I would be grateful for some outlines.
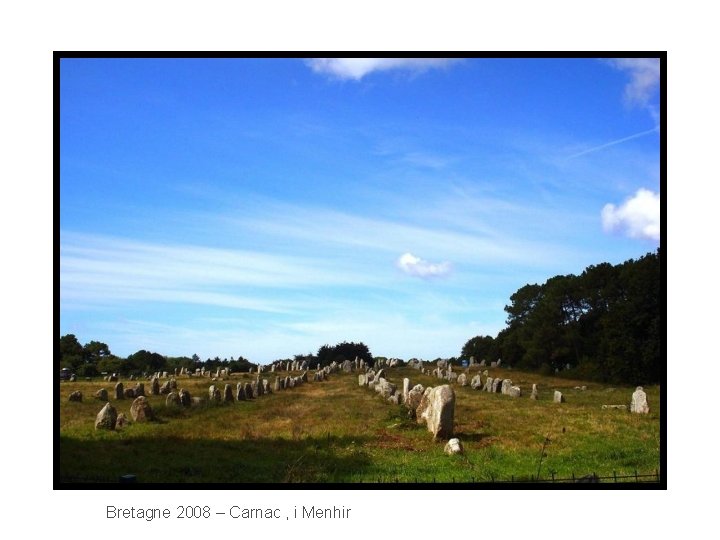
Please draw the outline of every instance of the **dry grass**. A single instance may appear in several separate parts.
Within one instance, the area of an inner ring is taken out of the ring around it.
[[[529,477],[536,474],[543,442],[548,438],[540,476],[596,473],[650,472],[659,467],[660,450],[659,388],[646,388],[651,414],[636,415],[621,411],[600,409],[602,404],[628,404],[634,388],[615,387],[614,391],[596,384],[499,369],[489,369],[492,377],[511,378],[525,393],[519,399],[456,386],[455,432],[465,445],[465,456],[444,456],[442,443],[434,442],[425,428],[408,419],[404,408],[384,402],[376,393],[358,386],[356,374],[333,374],[328,382],[312,382],[253,400],[227,404],[210,403],[188,409],[166,409],[164,396],[147,396],[159,419],[149,424],[134,424],[114,432],[94,431],[94,420],[103,403],[92,397],[96,390],[105,386],[115,407],[129,417],[130,399],[114,401],[113,382],[60,382],[60,478],[71,481],[103,475],[112,478],[132,471],[143,482],[302,482],[413,481],[488,480],[492,478]],[[212,382],[208,379],[178,378],[178,386],[189,390],[193,396],[207,397],[208,386],[250,380],[249,375],[233,375],[228,381]],[[402,387],[402,377],[409,376],[412,384],[435,385],[443,382],[410,368],[386,369],[389,379]],[[76,389],[84,393],[83,403],[68,403],[67,396]],[[555,389],[563,391],[568,402],[556,405],[551,399]],[[541,390],[538,402],[528,398],[532,382]],[[264,374],[269,381],[274,381],[274,374]],[[587,384],[587,391],[573,389]]]

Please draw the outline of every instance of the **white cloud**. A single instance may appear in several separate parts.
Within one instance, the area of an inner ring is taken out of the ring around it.
[[[655,90],[659,86],[660,76],[660,61],[656,58],[622,58],[618,59],[612,59],[608,62],[617,69],[625,71],[629,73],[631,80],[625,87],[625,99],[631,104],[647,105]]]
[[[457,59],[439,58],[314,58],[306,60],[307,65],[316,73],[329,74],[344,79],[360,80],[366,75],[374,71],[403,70],[421,72],[431,68],[445,67],[457,61]]]
[[[441,277],[449,274],[451,270],[451,266],[449,262],[435,263],[431,263],[419,258],[408,252],[402,255],[397,261],[398,268],[408,275],[424,278]]]
[[[628,236],[632,238],[641,238],[655,240],[660,240],[660,194],[644,189],[639,189],[635,196],[625,201],[621,206],[617,207],[613,204],[606,204],[601,213],[603,229],[607,232],[623,231]]]

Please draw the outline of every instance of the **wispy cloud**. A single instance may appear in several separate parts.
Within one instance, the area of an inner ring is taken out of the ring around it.
[[[660,61],[656,58],[620,58],[608,60],[608,63],[617,69],[627,72],[630,77],[630,82],[626,85],[624,97],[629,104],[644,106],[648,105],[656,90],[659,86],[660,78]]]
[[[659,131],[659,127],[655,127],[655,128],[637,133],[618,139],[596,146],[587,149],[572,155],[566,158],[566,161],[572,159],[588,154],[608,148],[622,143],[642,137]]]
[[[606,204],[602,210],[601,215],[603,228],[607,232],[615,232],[620,231],[632,238],[638,238],[654,240],[660,240],[660,195],[649,190],[639,189],[633,197],[628,199],[618,207],[613,204]]]
[[[418,73],[434,68],[444,68],[458,61],[457,59],[441,58],[314,58],[305,60],[307,64],[314,72],[333,76],[342,79],[360,80],[367,75],[377,71],[402,70]]]
[[[431,278],[447,276],[451,271],[451,267],[450,262],[432,263],[415,256],[411,253],[405,253],[398,258],[396,265],[399,269],[407,275],[423,278]]]

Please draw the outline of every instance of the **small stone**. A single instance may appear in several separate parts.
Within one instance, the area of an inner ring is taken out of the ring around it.
[[[475,390],[482,389],[482,382],[481,378],[479,374],[476,374],[472,379],[470,384],[471,388]]]
[[[522,394],[520,387],[516,386],[511,386],[508,390],[507,395],[511,396],[512,397],[520,397]]]
[[[622,404],[612,405],[605,405],[605,404],[600,407],[603,409],[626,410],[628,409],[627,405]]]
[[[144,385],[144,383],[140,382],[136,385],[134,392],[135,397],[145,396]]]
[[[124,397],[133,399],[136,397],[135,394],[135,390],[132,388],[125,388],[124,391]]]
[[[180,406],[182,405],[180,397],[176,392],[171,392],[167,395],[166,400],[166,406],[170,407],[175,406]]]
[[[74,402],[82,402],[82,392],[78,391],[73,391],[69,396],[69,401]]]
[[[563,395],[560,391],[555,390],[554,393],[554,397],[553,401],[556,403],[561,403],[565,402],[565,399]]]
[[[127,418],[124,413],[119,413],[117,417],[116,424],[116,428],[122,428],[130,424],[130,422]]]
[[[458,438],[451,438],[447,443],[444,448],[444,452],[449,455],[461,454],[464,452],[462,444]]]
[[[103,401],[108,401],[108,394],[106,389],[102,388],[95,393],[95,397],[100,400]]]
[[[117,419],[117,413],[115,408],[108,402],[99,412],[96,417],[95,424],[95,429],[115,430]]]

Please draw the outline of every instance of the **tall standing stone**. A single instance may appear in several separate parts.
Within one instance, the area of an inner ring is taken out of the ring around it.
[[[455,394],[451,386],[446,385],[433,388],[428,394],[424,395],[423,400],[427,399],[427,405],[418,416],[418,421],[424,420],[427,424],[428,430],[433,434],[433,439],[448,439],[452,437],[454,425]]]
[[[95,424],[95,429],[101,429],[114,430],[116,426],[117,418],[117,413],[115,408],[108,402],[99,412],[96,417]]]
[[[253,399],[254,396],[253,391],[252,385],[248,382],[246,382],[244,386],[245,396],[246,399]]]
[[[501,391],[501,385],[502,381],[500,378],[496,378],[493,380],[491,392],[493,393],[497,393]]]
[[[238,401],[242,401],[246,400],[246,397],[244,387],[244,383],[237,383],[236,388],[236,400]]]
[[[224,386],[223,398],[223,402],[228,403],[232,403],[234,400],[232,389],[232,387],[229,383]]]
[[[151,394],[154,395],[159,395],[160,393],[160,386],[158,377],[154,377],[152,380],[151,385]]]
[[[458,376],[457,381],[457,382],[460,386],[464,386],[463,387],[468,385],[466,373],[462,373]]]
[[[501,385],[501,393],[506,396],[509,392],[509,390],[512,386],[512,381],[509,379],[503,379]]]
[[[145,396],[144,385],[144,383],[140,382],[138,383],[137,383],[135,388],[134,390],[134,394],[136,397]]]
[[[150,405],[145,396],[140,396],[135,399],[132,404],[130,409],[130,413],[134,421],[139,422],[148,421],[154,419],[154,414]]]
[[[124,390],[122,382],[118,382],[115,386],[115,399],[118,400],[124,399]]]
[[[565,399],[563,395],[560,391],[555,390],[554,393],[554,397],[553,401],[556,403],[561,403],[565,402]]]
[[[403,381],[403,385],[402,398],[404,404],[407,400],[410,389],[410,382],[409,378],[404,378]]]
[[[190,407],[192,403],[192,398],[188,390],[182,389],[179,392],[179,396],[181,404],[184,407]]]
[[[482,389],[482,382],[480,374],[476,374],[472,379],[470,384],[471,388],[475,390]]]
[[[632,395],[631,402],[630,411],[634,413],[645,414],[649,414],[649,407],[647,402],[647,398],[646,394],[641,386],[637,386],[636,390]]]
[[[530,399],[535,400],[539,399],[538,398],[538,393],[537,384],[533,384],[532,387],[531,396],[530,394]]]

